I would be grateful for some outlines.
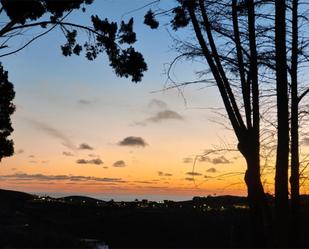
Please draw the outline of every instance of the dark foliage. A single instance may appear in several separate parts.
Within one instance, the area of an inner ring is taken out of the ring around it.
[[[151,29],[155,29],[158,28],[159,24],[159,22],[155,19],[154,14],[151,10],[149,10],[144,17],[144,24],[145,24],[149,26],[150,26]]]
[[[50,20],[55,21],[62,17],[65,12],[80,8],[81,5],[90,4],[94,1],[92,0],[64,0],[66,1],[60,0],[29,0],[25,1],[17,0],[1,0],[1,3],[9,18],[16,21],[16,23],[25,24],[28,19],[32,20],[36,20],[44,15],[44,14],[49,13],[50,15]]]
[[[141,81],[142,75],[143,77],[143,72],[147,70],[147,66],[144,60],[142,55],[138,52],[131,46],[125,49],[120,49],[116,42],[117,36],[117,24],[113,22],[110,22],[106,19],[102,20],[97,16],[92,16],[92,21],[94,28],[94,30],[98,33],[96,39],[98,43],[94,46],[87,43],[84,45],[87,50],[87,58],[93,59],[97,57],[98,53],[105,51],[108,56],[110,61],[110,65],[114,68],[116,75],[123,77],[132,77],[132,81],[136,82]],[[124,43],[131,44],[136,41],[136,36],[133,30],[133,19],[129,19],[131,20],[126,24],[123,22],[121,23],[121,27],[118,31],[119,43]]]
[[[125,43],[132,44],[136,42],[136,35],[134,31],[133,33],[133,18],[131,18],[127,24],[123,21],[121,22],[121,26],[119,32],[121,33],[120,36],[120,43]]]
[[[36,0],[30,1],[8,0],[2,0],[1,3],[8,16],[11,20],[15,20],[16,23],[25,24],[26,20],[28,19],[32,20],[36,20],[42,16],[46,11],[41,1]]]
[[[190,19],[188,15],[188,14],[184,8],[180,7],[175,7],[173,11],[174,17],[171,21],[171,24],[174,30],[177,30],[179,28],[186,27],[189,23]]]
[[[68,31],[66,35],[67,41],[67,43],[65,45],[61,46],[62,52],[64,56],[71,56],[73,52],[78,55],[82,49],[82,47],[78,44],[76,44],[76,39],[77,31],[75,30],[71,31]]]
[[[147,70],[147,66],[141,53],[137,52],[131,45],[136,42],[136,35],[133,29],[133,17],[126,23],[122,21],[119,29],[116,22],[111,22],[107,19],[101,19],[96,15],[91,17],[92,27],[85,26],[74,23],[63,22],[66,15],[72,11],[81,8],[85,12],[85,5],[91,4],[94,0],[30,0],[26,1],[14,0],[0,0],[3,8],[10,20],[0,31],[0,37],[7,35],[13,30],[36,26],[46,29],[50,25],[58,25],[61,29],[65,36],[67,41],[61,48],[62,52],[64,56],[80,55],[83,50],[85,51],[85,57],[89,60],[94,60],[101,53],[105,52],[108,56],[111,65],[119,77],[132,77],[132,82],[140,82],[143,76],[143,72]],[[89,40],[81,45],[78,41],[77,37],[79,31],[84,31],[88,33]],[[38,19],[48,16],[49,20],[44,22]],[[21,25],[16,27],[17,23]]]
[[[100,53],[105,52],[108,56],[110,64],[115,71],[116,75],[127,78],[131,76],[133,82],[140,82],[143,76],[143,72],[147,70],[147,66],[141,53],[137,52],[131,45],[127,48],[122,48],[117,44],[126,44],[130,45],[136,42],[136,35],[133,29],[133,17],[126,23],[122,21],[119,29],[116,22],[111,22],[107,19],[101,19],[97,16],[92,16],[91,18],[94,30],[90,31],[96,38],[96,42],[94,43],[90,40],[82,45],[76,42],[77,30],[67,31],[66,32],[67,43],[61,47],[63,55],[67,56],[71,56],[72,54],[79,55],[83,48],[84,47],[86,51],[85,55],[88,60],[94,60]]]
[[[4,70],[1,64],[0,65],[0,120],[0,162],[3,157],[11,156],[14,152],[13,141],[8,139],[13,130],[10,117],[15,110],[15,106],[12,102],[15,96],[14,88],[12,83],[8,81],[8,72]]]

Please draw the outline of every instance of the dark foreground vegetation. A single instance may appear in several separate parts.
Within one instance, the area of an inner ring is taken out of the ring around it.
[[[41,197],[14,191],[0,190],[0,248],[93,248],[94,244],[88,241],[104,241],[111,248],[143,248],[147,247],[180,248],[192,247],[199,248],[226,247],[250,247],[250,225],[249,212],[247,207],[246,198],[233,196],[209,197],[196,197],[189,201],[178,202],[166,201],[159,203],[145,200],[129,202],[107,202],[86,197],[75,196],[60,198]],[[306,235],[309,218],[309,196],[303,196],[302,227],[303,234],[301,243],[301,247],[309,247],[309,239]]]

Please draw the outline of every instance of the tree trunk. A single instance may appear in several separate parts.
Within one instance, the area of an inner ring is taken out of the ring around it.
[[[277,133],[278,138],[277,145],[276,169],[275,180],[275,245],[281,247],[287,247],[288,231],[288,174],[289,152],[289,127],[288,94],[287,69],[286,40],[286,0],[277,0],[275,3],[275,36],[276,58],[276,80],[277,102],[277,114],[278,118],[277,120],[278,124]]]
[[[198,11],[194,4],[194,1],[187,1],[186,4],[191,19],[195,34],[207,62],[215,79],[223,101],[226,110],[234,131],[239,141],[238,148],[245,158],[247,162],[247,170],[245,176],[245,180],[248,190],[248,200],[251,214],[252,236],[252,246],[257,247],[261,247],[265,246],[264,225],[267,207],[267,203],[260,177],[260,157],[259,152],[260,148],[259,135],[259,96],[257,68],[257,61],[255,39],[252,39],[250,48],[253,55],[251,61],[250,73],[252,74],[250,79],[253,83],[252,90],[252,114],[251,116],[250,87],[243,89],[247,95],[245,99],[250,101],[246,107],[247,112],[247,119],[253,118],[253,122],[248,122],[247,127],[245,126],[233,93],[230,82],[227,78],[218,54],[215,42],[212,35],[211,26],[208,20],[207,14],[203,0],[198,1],[203,21],[202,24],[197,20],[196,11]],[[251,14],[250,18],[251,28],[251,36],[255,38],[255,25],[253,3],[251,0]],[[204,36],[200,25],[204,26],[207,35]],[[237,16],[234,12],[234,27],[237,20]],[[207,45],[206,38],[209,40]],[[234,2],[234,6],[238,4]]]
[[[269,243],[267,241],[266,236],[269,231],[268,227],[269,227],[271,217],[270,212],[267,201],[261,181],[260,174],[260,162],[259,147],[259,143],[254,143],[252,139],[254,137],[254,133],[250,130],[243,137],[239,143],[238,148],[246,160],[247,165],[247,169],[245,175],[245,182],[247,186],[249,208],[250,208],[251,223],[252,235],[252,247],[260,247],[269,246]]]
[[[252,246],[260,248],[266,246],[266,240],[265,231],[266,233],[265,224],[265,218],[266,212],[265,214],[267,204],[266,203],[266,198],[264,193],[262,184],[260,180],[260,174],[256,172],[255,168],[257,164],[253,158],[248,158],[247,163],[247,168],[245,175],[245,180],[247,187],[248,197],[248,201],[250,209],[250,213],[252,225]]]
[[[296,248],[299,244],[299,209],[300,207],[299,192],[299,138],[298,107],[299,103],[298,102],[298,50],[298,0],[293,0],[292,5],[292,47],[291,70],[291,175],[290,179],[291,193],[291,209],[292,213],[291,226],[291,245]]]

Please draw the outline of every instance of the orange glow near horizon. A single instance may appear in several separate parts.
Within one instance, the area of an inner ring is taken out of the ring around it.
[[[13,131],[12,136],[16,153],[11,157],[2,159],[0,163],[0,188],[30,192],[62,194],[82,194],[113,197],[130,196],[169,196],[173,198],[213,195],[246,195],[246,187],[243,179],[246,168],[245,162],[240,153],[232,149],[237,149],[237,142],[223,107],[222,99],[217,88],[212,81],[205,83],[202,73],[207,67],[204,62],[180,60],[171,73],[178,82],[193,82],[197,79],[202,80],[201,84],[194,84],[176,89],[162,90],[166,85],[167,78],[165,65],[178,56],[178,52],[171,49],[175,44],[165,29],[149,30],[144,24],[144,11],[137,11],[134,15],[134,28],[137,32],[137,43],[133,46],[143,54],[149,68],[140,83],[134,84],[129,79],[117,77],[105,56],[93,61],[86,60],[80,56],[64,57],[59,50],[63,37],[62,31],[56,29],[41,37],[38,41],[12,57],[3,57],[1,62],[15,88],[16,94],[14,101],[17,110],[12,116]],[[140,1],[95,1],[85,13],[72,13],[68,19],[86,22],[92,14],[97,14],[119,23],[129,17],[122,14],[140,6]],[[269,159],[267,168],[262,176],[262,181],[266,192],[273,193],[274,159]],[[309,136],[300,138],[302,154],[301,159],[305,158],[309,152]],[[309,185],[306,181],[301,188],[302,193],[306,193]],[[185,40],[193,38],[189,32],[181,34]],[[89,39],[81,31],[77,39]],[[25,39],[37,34],[31,29]],[[194,166],[195,155],[206,155],[199,158]],[[21,43],[12,44],[19,48]],[[169,4],[167,0],[160,4]]]
[[[9,158],[3,159],[0,178],[0,188],[36,193],[44,193],[52,195],[72,195],[76,194],[93,195],[102,198],[120,198],[144,196],[151,198],[157,196],[179,199],[186,197],[214,195],[235,195],[246,196],[247,192],[243,178],[246,167],[243,159],[238,152],[216,152],[207,154],[203,160],[197,160],[194,165],[195,154],[182,158],[186,151],[186,147],[179,146],[176,152],[163,146],[159,149],[148,146],[144,148],[122,148],[115,144],[108,144],[97,150],[77,150],[69,156],[61,155],[56,156],[49,160],[43,160],[43,157],[21,153]],[[268,173],[262,176],[265,192],[273,194],[274,175]],[[76,163],[81,157],[90,160],[94,158],[102,158],[102,164],[98,165]],[[124,167],[116,167],[112,165],[120,159],[125,163]],[[307,185],[301,185],[301,192],[306,195]],[[270,162],[274,165],[274,161]]]

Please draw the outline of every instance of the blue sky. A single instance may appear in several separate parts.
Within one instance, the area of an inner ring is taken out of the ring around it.
[[[232,155],[224,155],[229,163],[219,163],[215,165],[212,160],[222,155],[211,155],[212,159],[196,167],[201,177],[196,177],[199,187],[189,180],[187,174],[192,168],[192,163],[185,162],[184,158],[192,158],[208,149],[234,142],[234,136],[221,125],[211,121],[227,122],[205,108],[221,106],[221,100],[215,88],[205,88],[205,85],[196,85],[182,89],[187,101],[186,106],[182,97],[176,89],[154,93],[152,91],[163,89],[166,81],[165,68],[177,54],[172,48],[173,42],[167,31],[168,25],[163,25],[157,30],[151,30],[143,24],[143,17],[148,8],[133,12],[123,16],[123,14],[146,4],[146,1],[139,0],[97,1],[84,12],[72,13],[68,20],[84,24],[88,23],[91,13],[117,21],[133,16],[138,40],[134,47],[143,54],[148,65],[148,69],[141,83],[136,84],[127,79],[117,77],[109,66],[106,56],[101,56],[94,61],[88,61],[82,56],[63,57],[59,48],[65,41],[61,30],[56,30],[41,38],[17,54],[3,58],[2,62],[15,86],[17,110],[13,117],[14,132],[13,137],[18,152],[15,156],[2,160],[1,175],[15,176],[14,182],[6,181],[1,183],[3,187],[35,192],[64,192],[85,193],[100,195],[109,194],[109,196],[130,195],[159,196],[163,195],[186,196],[191,195],[233,192],[244,193],[242,183],[231,189],[223,190],[230,181],[204,180],[209,168],[216,167],[217,173],[209,173],[214,175],[243,170],[243,162]],[[119,178],[126,182],[126,186],[116,186],[76,185],[54,181],[47,184],[36,178],[35,174],[52,175],[74,175]],[[205,64],[188,62],[179,63],[173,72],[174,78],[182,82],[196,79],[195,72],[205,68]],[[116,145],[127,136],[141,137],[149,144],[143,148],[129,147],[122,148]],[[18,47],[32,37],[39,30],[30,30],[26,35],[17,38],[11,45],[13,49]],[[102,160],[103,165],[79,165],[76,160],[83,159],[88,162],[94,156]],[[182,118],[164,118],[157,122],[155,118],[160,112],[166,115],[172,112]],[[94,147],[90,152],[77,149],[80,143],[86,143]],[[185,39],[191,39],[190,34],[180,30],[176,35]],[[112,166],[118,161],[124,161],[126,166],[120,169]],[[170,177],[158,177],[158,172],[169,173]],[[31,180],[26,181],[20,174],[26,174]],[[172,1],[163,1],[162,6],[166,7]],[[73,156],[65,156],[64,152],[71,153]],[[242,176],[231,181],[241,181]],[[72,144],[71,148],[66,147],[67,142]],[[83,39],[83,32],[79,38]]]

